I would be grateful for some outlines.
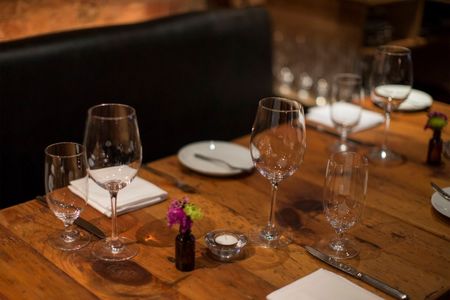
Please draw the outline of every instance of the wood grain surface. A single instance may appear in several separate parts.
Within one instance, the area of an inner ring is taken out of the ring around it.
[[[265,299],[267,294],[320,268],[328,269],[389,300],[389,296],[328,266],[307,254],[302,246],[321,244],[334,233],[322,214],[322,189],[329,146],[336,141],[336,137],[310,129],[307,132],[307,149],[302,166],[295,175],[281,183],[276,214],[277,220],[292,237],[294,242],[284,249],[267,249],[249,245],[239,259],[231,263],[223,263],[213,259],[204,244],[203,237],[206,232],[220,228],[229,228],[247,233],[254,231],[266,222],[268,216],[270,187],[268,181],[255,171],[249,174],[232,177],[208,177],[183,168],[175,155],[150,163],[153,167],[170,173],[198,188],[198,193],[188,195],[191,201],[203,209],[205,217],[194,225],[193,232],[197,239],[195,271],[184,273],[175,269],[174,262],[174,241],[177,230],[167,228],[165,216],[170,201],[164,202],[120,216],[118,220],[121,234],[135,240],[141,251],[131,262],[109,263],[98,261],[90,253],[89,246],[75,252],[61,252],[50,247],[46,242],[48,233],[62,229],[62,224],[48,209],[34,200],[0,211],[0,299],[53,299],[64,295],[68,298],[93,299]],[[407,293],[411,299],[446,299],[450,286],[450,220],[433,209],[430,202],[433,191],[428,183],[432,180],[443,186],[450,186],[450,159],[443,159],[443,165],[432,167],[425,164],[427,147],[431,132],[423,129],[427,112],[393,113],[390,143],[393,149],[405,155],[407,159],[403,165],[388,168],[370,164],[368,196],[362,221],[348,233],[358,242],[361,251],[359,256],[345,262]],[[186,195],[162,177],[140,170],[139,175],[169,192],[169,199],[182,197]],[[88,206],[81,215],[109,233],[110,220]],[[380,144],[384,128],[379,127],[351,135],[355,139]],[[450,106],[435,102],[432,108],[450,115]],[[248,136],[235,140],[246,147],[250,140]],[[449,126],[443,132],[443,140],[450,140]],[[367,152],[369,147],[359,146],[358,151]]]

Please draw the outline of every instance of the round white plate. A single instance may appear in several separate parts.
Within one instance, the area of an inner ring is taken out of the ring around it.
[[[398,108],[399,111],[411,111],[422,110],[426,108],[431,106],[433,101],[431,96],[428,94],[422,91],[414,89],[412,89],[407,99],[402,103],[400,105]]]
[[[253,167],[253,163],[251,157],[249,149],[237,144],[221,141],[201,141],[186,145],[179,150],[178,155],[179,161],[186,167],[203,174],[217,176],[227,176],[239,174],[246,171],[250,171]],[[209,161],[195,157],[196,153],[223,160],[237,167],[241,167],[246,170],[233,169],[222,163],[221,162]]]
[[[446,216],[450,218],[450,201],[446,200],[436,192],[432,195],[431,201],[432,205],[437,211]],[[442,189],[448,193],[450,193],[450,187],[447,187]]]

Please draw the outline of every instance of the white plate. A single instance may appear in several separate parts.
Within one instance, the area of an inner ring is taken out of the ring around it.
[[[437,211],[446,216],[450,218],[450,201],[446,200],[436,192],[432,195],[431,201],[432,205]],[[447,187],[442,189],[448,193],[450,193],[450,187]]]
[[[428,94],[422,91],[414,89],[412,89],[408,97],[398,108],[399,111],[411,111],[422,110],[426,108],[431,106],[433,101],[431,96]]]
[[[195,157],[195,153],[215,158],[221,159],[237,167],[241,167],[247,170],[251,170],[254,167],[249,149],[237,144],[221,141],[202,141],[189,144],[180,149],[178,153],[178,159],[186,167],[203,174],[217,176],[228,176],[242,173],[244,170],[233,169],[222,163],[208,161]]]

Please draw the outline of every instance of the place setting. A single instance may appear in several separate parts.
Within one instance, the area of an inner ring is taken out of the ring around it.
[[[366,273],[360,271],[345,261],[358,257],[361,245],[351,236],[346,235],[347,231],[361,221],[366,200],[369,175],[368,160],[364,155],[355,152],[345,151],[332,153],[327,162],[323,192],[323,213],[327,222],[334,229],[336,236],[332,237],[327,236],[312,245],[304,245],[305,250],[308,254],[331,267],[366,283],[397,299],[408,299],[408,295],[394,287]],[[384,299],[357,285],[340,275],[322,268],[319,269],[267,295],[267,300],[290,300],[306,298],[311,299]]]
[[[338,73],[334,77],[329,105],[321,106],[310,108],[306,116],[308,122],[308,126],[331,134],[340,137],[338,141],[329,147],[330,152],[356,150],[358,146],[374,146],[348,137],[349,134],[371,129],[383,123],[385,118],[379,113],[363,108],[365,99],[361,76],[353,73]]]
[[[63,233],[49,239],[50,244],[62,250],[77,250],[87,245],[90,240],[89,236],[73,228],[72,224],[77,220],[87,204],[94,208],[111,219],[112,225],[112,235],[93,242],[91,246],[91,253],[98,259],[108,261],[122,261],[127,260],[135,256],[140,249],[131,239],[118,236],[117,214],[128,212],[163,200],[167,197],[167,193],[152,184],[139,179],[134,181],[142,159],[142,154],[136,115],[132,107],[121,104],[102,104],[89,108],[87,120],[84,145],[64,142],[51,145],[46,148],[45,179],[46,198],[48,205],[57,217],[63,221],[65,229]],[[85,221],[81,225],[86,230],[94,232],[96,236],[102,236],[101,230],[92,224]],[[121,189],[134,182],[134,188],[126,190],[127,194],[118,202],[118,194]]]

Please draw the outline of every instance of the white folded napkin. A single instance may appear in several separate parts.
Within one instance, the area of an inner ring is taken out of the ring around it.
[[[330,106],[326,105],[327,106],[317,106],[309,109],[306,119],[313,122],[321,124],[328,127],[334,128],[334,125],[331,119]],[[384,118],[382,114],[367,110],[363,108],[361,115],[359,123],[353,128],[352,132],[356,132],[368,129],[378,125],[384,122]]]
[[[332,299],[341,300],[381,300],[384,299],[362,288],[348,280],[332,272],[322,269],[316,271],[280,289],[273,292],[267,296],[267,300],[328,300]]]
[[[119,191],[117,199],[117,213],[118,215],[160,202],[167,198],[167,192],[153,184],[141,178],[136,176],[132,182],[126,187]],[[112,216],[111,208],[111,204],[109,192],[99,186],[91,179],[89,181],[88,204],[108,217]],[[69,187],[71,191],[86,200],[86,198],[83,179],[72,181]]]

